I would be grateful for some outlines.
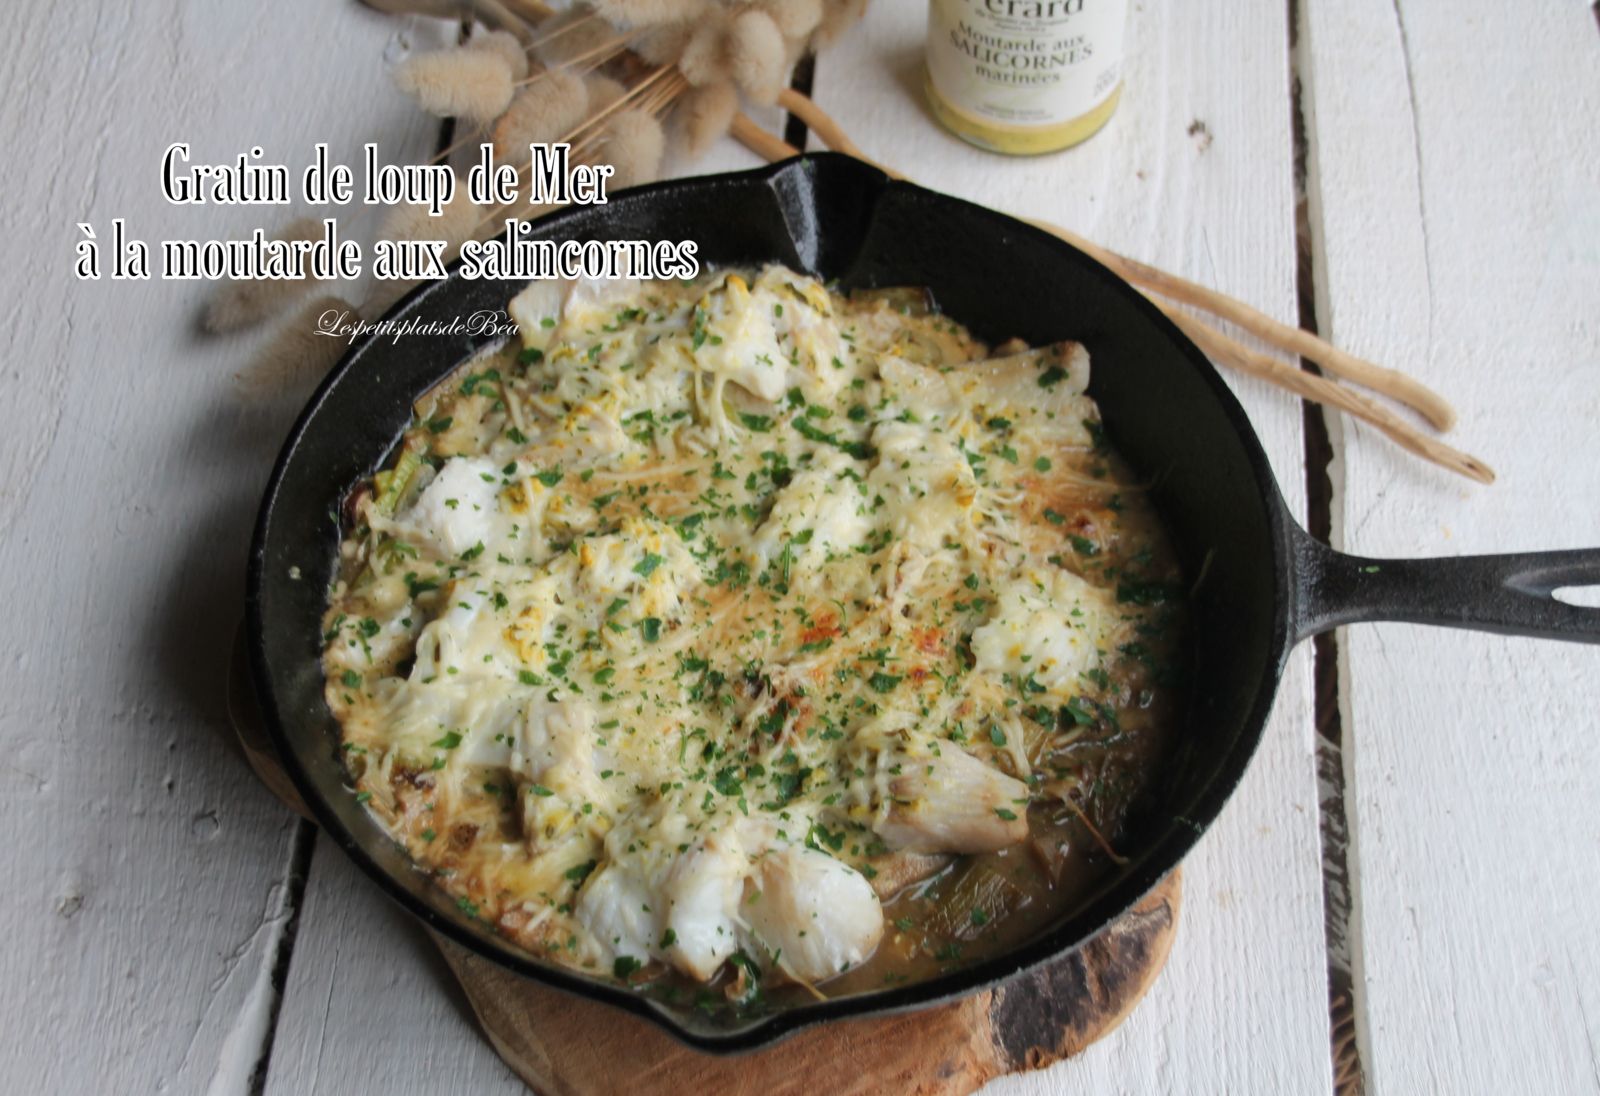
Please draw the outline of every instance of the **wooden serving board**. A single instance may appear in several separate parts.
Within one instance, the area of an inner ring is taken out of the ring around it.
[[[998,987],[950,1003],[902,1015],[837,1022],[807,1030],[766,1051],[727,1058],[691,1050],[648,1021],[520,977],[435,934],[431,934],[465,992],[490,1044],[507,1065],[536,1092],[549,1096],[628,1092],[637,1096],[693,1091],[699,1096],[760,1092],[765,1096],[896,1092],[938,1096],[965,1096],[1000,1075],[1042,1068],[1078,1053],[1116,1028],[1145,994],[1165,964],[1176,932],[1181,900],[1181,871],[1175,869],[1130,911],[1077,951]],[[302,816],[310,816],[279,763],[257,712],[240,636],[230,677],[229,711],[247,761],[271,791]]]
[[[1116,1027],[1136,1005],[1165,963],[1176,928],[1182,885],[1174,871],[1134,909],[1077,952],[996,989],[915,1013],[834,1023],[805,1031],[763,1053],[728,1057],[705,1055],[684,1046],[650,1022],[523,980],[447,940],[436,938],[498,1054],[531,1088],[546,1096],[617,1093],[763,1094],[767,1096],[900,1093],[963,1096],[1002,1074],[1041,1068],[1078,1053]]]

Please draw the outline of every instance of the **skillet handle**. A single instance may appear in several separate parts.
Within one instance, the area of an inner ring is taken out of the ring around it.
[[[1553,598],[1554,589],[1600,585],[1600,548],[1538,553],[1399,560],[1368,559],[1336,552],[1296,527],[1294,631],[1297,641],[1344,624],[1368,621],[1400,621],[1578,642],[1600,643],[1600,609],[1574,605]]]

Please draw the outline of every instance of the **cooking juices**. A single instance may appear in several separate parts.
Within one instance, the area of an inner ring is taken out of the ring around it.
[[[1020,155],[1051,152],[1077,144],[1104,127],[1120,100],[1127,0],[931,0],[927,46],[927,92],[931,108],[941,123],[965,140],[992,151]]]

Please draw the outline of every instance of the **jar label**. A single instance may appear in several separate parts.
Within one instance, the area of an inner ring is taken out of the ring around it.
[[[1127,15],[1127,0],[930,0],[930,25],[927,43],[927,64],[936,92],[951,106],[970,115],[998,123],[1033,128],[1075,120],[1104,102],[1120,83]]]

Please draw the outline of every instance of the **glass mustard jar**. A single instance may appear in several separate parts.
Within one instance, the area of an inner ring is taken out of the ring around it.
[[[1121,96],[1123,55],[1128,15],[1128,0],[931,0],[927,44],[927,96],[935,117],[952,132],[981,148],[1020,156],[1056,151],[1080,143],[1103,127],[1115,111]]]

